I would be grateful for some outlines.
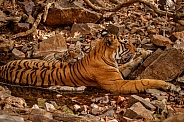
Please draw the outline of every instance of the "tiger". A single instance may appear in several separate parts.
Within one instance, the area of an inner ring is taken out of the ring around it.
[[[4,79],[4,82],[12,84],[27,86],[43,87],[43,88],[56,85],[77,87],[82,86],[92,86],[101,88],[113,93],[119,94],[134,93],[138,93],[145,92],[146,89],[154,88],[167,90],[169,88],[173,88],[174,86],[173,84],[166,82],[162,80],[150,79],[143,79],[129,80],[123,79],[122,75],[118,68],[118,64],[115,59],[117,55],[122,56],[126,54],[131,53],[129,54],[135,53],[136,49],[134,45],[128,40],[122,39],[122,37],[118,35],[110,34],[107,30],[103,30],[101,33],[102,36],[93,49],[80,60],[76,62],[49,62],[37,59],[14,60],[7,63],[7,64],[0,67],[0,78]]]

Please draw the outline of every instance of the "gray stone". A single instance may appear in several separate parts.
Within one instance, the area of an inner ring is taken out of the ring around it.
[[[22,59],[20,58],[25,58],[25,54],[17,49],[15,47],[12,51],[12,54],[16,57],[14,58]]]
[[[136,119],[145,118],[147,120],[152,120],[153,116],[152,117],[153,112],[147,109],[139,102],[138,102],[134,104],[129,108],[128,108],[124,115],[124,116],[132,119]]]
[[[163,102],[167,100],[162,100],[162,101],[158,100],[155,100],[151,101],[152,104],[158,108],[158,110],[163,110],[166,105],[166,104],[167,103]]]
[[[143,98],[136,95],[131,95],[131,96],[128,101],[128,105],[127,106],[128,108],[132,106],[134,103],[139,102],[143,104],[143,106],[150,110],[154,110],[157,108],[151,104],[151,103],[147,101]]]
[[[14,26],[14,32],[19,33],[20,32],[24,32],[28,30],[29,30],[30,26],[30,24],[28,23],[15,23]]]
[[[34,2],[31,1],[31,2],[26,3],[25,6],[25,10],[29,16],[30,15],[31,15],[34,10],[34,5],[35,7]]]
[[[0,115],[0,122],[24,122],[24,118],[16,116],[4,115]]]
[[[143,79],[158,79],[168,81],[170,81],[174,79],[180,74],[184,71],[184,51],[179,50],[179,49],[174,48],[171,48],[164,50],[160,56],[147,67],[146,68],[140,75],[140,78]]]
[[[150,54],[152,55],[148,57],[135,71],[128,76],[132,79],[133,79],[137,78],[146,68],[147,67],[155,60],[156,60],[163,51],[159,48],[152,54]]]
[[[161,91],[157,89],[148,89],[147,88],[146,93],[150,94],[155,97],[158,99],[156,100],[159,100],[168,99],[168,96],[165,96],[168,94],[165,92]]]

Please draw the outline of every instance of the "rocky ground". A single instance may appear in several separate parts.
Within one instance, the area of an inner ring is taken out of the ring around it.
[[[184,109],[184,59],[184,40],[183,35],[184,35],[183,4],[180,0],[176,4],[169,3],[167,8],[163,9],[162,6],[158,8],[159,3],[148,2],[141,0],[137,3],[129,5],[134,0],[121,1],[109,0],[91,0],[92,5],[86,0],[56,0],[55,2],[51,0],[20,0],[14,1],[6,0],[0,0],[0,63],[2,65],[11,60],[19,59],[34,58],[42,58],[53,53],[61,53],[73,48],[77,48],[82,52],[82,56],[90,51],[94,47],[99,36],[99,32],[104,28],[108,29],[111,33],[117,34],[121,34],[128,39],[138,48],[152,51],[152,54],[138,67],[131,72],[127,79],[144,78],[148,78],[161,79],[172,83],[178,86],[178,91],[173,92],[163,91],[152,89],[147,90],[146,94],[126,95],[115,95],[103,90],[94,88],[88,88],[82,87],[77,89],[71,88],[67,93],[60,90],[60,88],[55,89],[25,88],[14,86],[10,87],[0,87],[0,121],[13,122],[32,122],[79,121],[96,121],[114,122],[153,121],[178,122],[183,121]],[[121,6],[119,10],[117,5]],[[119,64],[123,63],[120,60]]]

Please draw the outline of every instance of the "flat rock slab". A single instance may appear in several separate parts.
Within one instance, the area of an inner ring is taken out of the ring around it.
[[[128,108],[124,115],[124,116],[132,119],[145,118],[147,120],[152,120],[153,117],[152,116],[153,112],[147,109],[139,102],[138,102],[134,104],[129,108]]]
[[[172,42],[170,42],[172,41],[168,38],[161,35],[153,35],[152,41],[155,45],[160,46],[168,46],[172,44],[174,43]]]
[[[49,38],[44,40],[36,45],[35,44],[34,50],[35,48],[33,57],[42,57],[54,52],[60,52],[65,51],[67,50],[67,46],[66,41],[62,34],[61,33],[57,34]]]
[[[48,25],[54,26],[55,25],[68,25],[76,23],[95,23],[101,18],[101,14],[97,13],[81,7],[70,7],[66,8],[58,7],[53,7],[55,8],[50,8],[47,16],[45,24],[46,23]]]
[[[129,98],[127,107],[129,108],[130,107],[134,104],[138,102],[139,102],[146,108],[150,110],[154,110],[157,108],[151,104],[151,103],[147,101],[143,98],[136,95],[131,95],[131,97]]]
[[[147,67],[146,68],[140,75],[140,78],[143,79],[159,79],[167,81],[170,81],[174,79],[181,73],[184,71],[184,51],[183,51],[179,49],[174,48],[171,48],[164,50],[160,56]]]
[[[140,66],[133,72],[128,76],[130,79],[134,79],[138,77],[148,66],[162,54],[163,50],[162,51],[159,47],[155,52],[144,61],[141,66]]]

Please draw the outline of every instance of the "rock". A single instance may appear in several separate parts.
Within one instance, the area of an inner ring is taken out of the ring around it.
[[[107,116],[108,117],[113,118],[114,117],[116,113],[115,114],[116,110],[116,107],[110,107],[110,108],[106,110],[107,111],[102,114],[98,116],[100,117],[104,117],[103,118]]]
[[[103,103],[104,104],[109,103],[109,99],[108,95],[103,96],[105,97],[100,97],[94,98],[90,101],[97,103]]]
[[[61,112],[57,112],[53,113],[53,117],[55,121],[56,120],[60,122],[63,122],[61,121],[66,122],[101,122],[98,117],[92,117],[92,119],[90,118],[85,117],[81,116],[74,115]]]
[[[35,103],[32,107],[32,109],[39,109],[39,106],[36,104]]]
[[[42,115],[31,115],[33,116],[29,116],[29,120],[33,122],[59,122],[52,119],[50,119]]]
[[[25,10],[29,16],[30,15],[31,15],[34,10],[34,5],[35,7],[34,2],[31,1],[31,2],[26,3],[25,6]]]
[[[14,41],[10,40],[2,40],[4,41],[0,42],[0,52],[4,52],[9,53],[7,52],[13,50],[14,46]]]
[[[96,23],[100,18],[101,16],[102,15],[93,11],[91,11],[82,7],[83,6],[77,7],[69,7],[63,6],[66,8],[63,8],[62,4],[57,3],[59,4],[54,6],[56,7],[54,7],[49,9],[49,10],[45,23],[48,25],[54,26],[55,25],[68,25],[76,23]]]
[[[152,113],[153,115],[153,112],[147,109],[139,102],[138,102],[134,104],[129,108],[128,108],[124,115],[124,116],[132,119],[136,119],[145,118],[147,120],[152,120],[153,118]]]
[[[157,89],[148,89],[147,88],[146,93],[148,93],[152,95],[166,95],[167,93],[163,91],[161,91]]]
[[[182,24],[176,23],[175,24],[175,32],[179,32],[184,31],[184,26],[180,25]]]
[[[158,29],[154,26],[151,26],[147,27],[147,30],[148,34],[159,34],[159,29]]]
[[[159,48],[152,54],[150,54],[152,55],[148,57],[135,71],[128,76],[132,79],[133,79],[137,78],[146,68],[147,67],[155,60],[156,60],[163,51]]]
[[[168,46],[173,44],[173,42],[170,42],[172,41],[168,38],[161,35],[153,35],[152,41],[155,45],[160,46]]]
[[[55,89],[57,92],[61,92],[64,93],[62,92],[66,93],[64,92],[69,93],[80,93],[85,91],[86,87],[84,86],[77,87],[63,86],[55,85],[57,86],[50,86],[49,89],[54,91]]]
[[[135,103],[139,102],[143,104],[143,106],[150,110],[154,110],[157,108],[154,106],[149,102],[143,98],[136,95],[131,95],[131,97],[129,98],[127,107],[129,108],[130,107]]]
[[[15,23],[14,26],[14,32],[19,33],[20,32],[24,32],[28,30],[29,30],[30,26],[30,24],[28,23]]]
[[[175,80],[182,83],[184,83],[184,75],[183,75],[179,77]]]
[[[123,117],[122,120],[122,122],[144,122],[144,120],[140,119],[132,119],[127,117]]]
[[[184,122],[184,113],[178,113],[175,115],[173,115],[168,118],[162,122]]]
[[[176,32],[172,33],[171,37],[172,36],[176,37],[175,38],[175,40],[173,41],[184,38],[184,31],[180,31],[182,32]]]
[[[73,104],[74,111],[77,111],[82,108],[78,105],[76,103],[74,106]]]
[[[45,117],[49,119],[53,119],[52,113],[45,111],[47,110],[41,109],[32,109],[31,114],[30,112],[30,117],[33,117],[34,120],[34,116],[37,115]],[[36,118],[37,118],[37,117],[36,116]],[[31,118],[31,120],[32,120],[32,119]]]
[[[62,34],[60,33],[58,34],[56,34],[56,35],[44,40],[36,45],[35,44],[34,50],[35,48],[33,55],[33,57],[42,57],[47,55],[53,52],[59,52],[66,51],[67,49],[67,45],[65,40]]]
[[[108,107],[104,106],[105,107],[101,107],[96,104],[92,103],[91,106],[91,113],[94,115],[98,115],[103,113],[105,113],[103,112],[108,110]]]
[[[167,100],[162,100],[162,101],[158,100],[154,100],[150,102],[152,103],[152,104],[158,108],[156,109],[163,111],[161,110],[165,110],[164,109],[166,105],[166,104],[167,103],[163,102]]]
[[[168,97],[167,95],[166,97],[167,93],[156,89],[148,89],[147,88],[146,93],[150,94],[155,97],[157,98],[157,100],[169,99],[168,98]]]
[[[45,105],[46,112],[47,111],[51,111],[51,112],[57,109],[54,107],[55,106],[51,104],[46,102]]]
[[[173,115],[174,115],[175,111],[174,110],[170,105],[166,105],[161,113],[163,118],[167,118]]]
[[[35,19],[30,15],[29,15],[26,21],[27,23],[32,24],[34,23]]]
[[[178,49],[174,48],[170,48],[165,50],[164,50],[160,56],[153,62],[147,67],[145,69],[140,75],[140,78],[143,79],[158,79],[168,81],[170,81],[174,79],[180,74],[183,72],[184,68],[184,52]]]
[[[4,99],[4,103],[5,103],[4,109],[7,109],[13,107],[23,108],[27,106],[27,105],[24,99],[19,97],[9,96],[11,97],[6,97],[8,98]]]
[[[92,35],[97,35],[95,34],[103,29],[99,24],[89,23],[76,23],[72,25],[71,31],[71,35],[74,36],[75,33],[77,32],[81,33],[79,34],[84,36],[85,35],[91,34]]]
[[[120,34],[124,33],[125,27],[125,25],[113,24],[109,24],[107,28],[107,29],[110,33],[114,34],[118,35],[116,34]]]
[[[184,49],[184,38],[182,39],[180,39],[176,40],[173,46],[175,48],[180,49]]]
[[[0,122],[24,122],[24,118],[16,116],[12,116],[4,114],[2,115],[0,115]]]
[[[21,59],[25,58],[25,54],[17,49],[15,47],[12,51],[12,55],[13,54],[15,58]]]

